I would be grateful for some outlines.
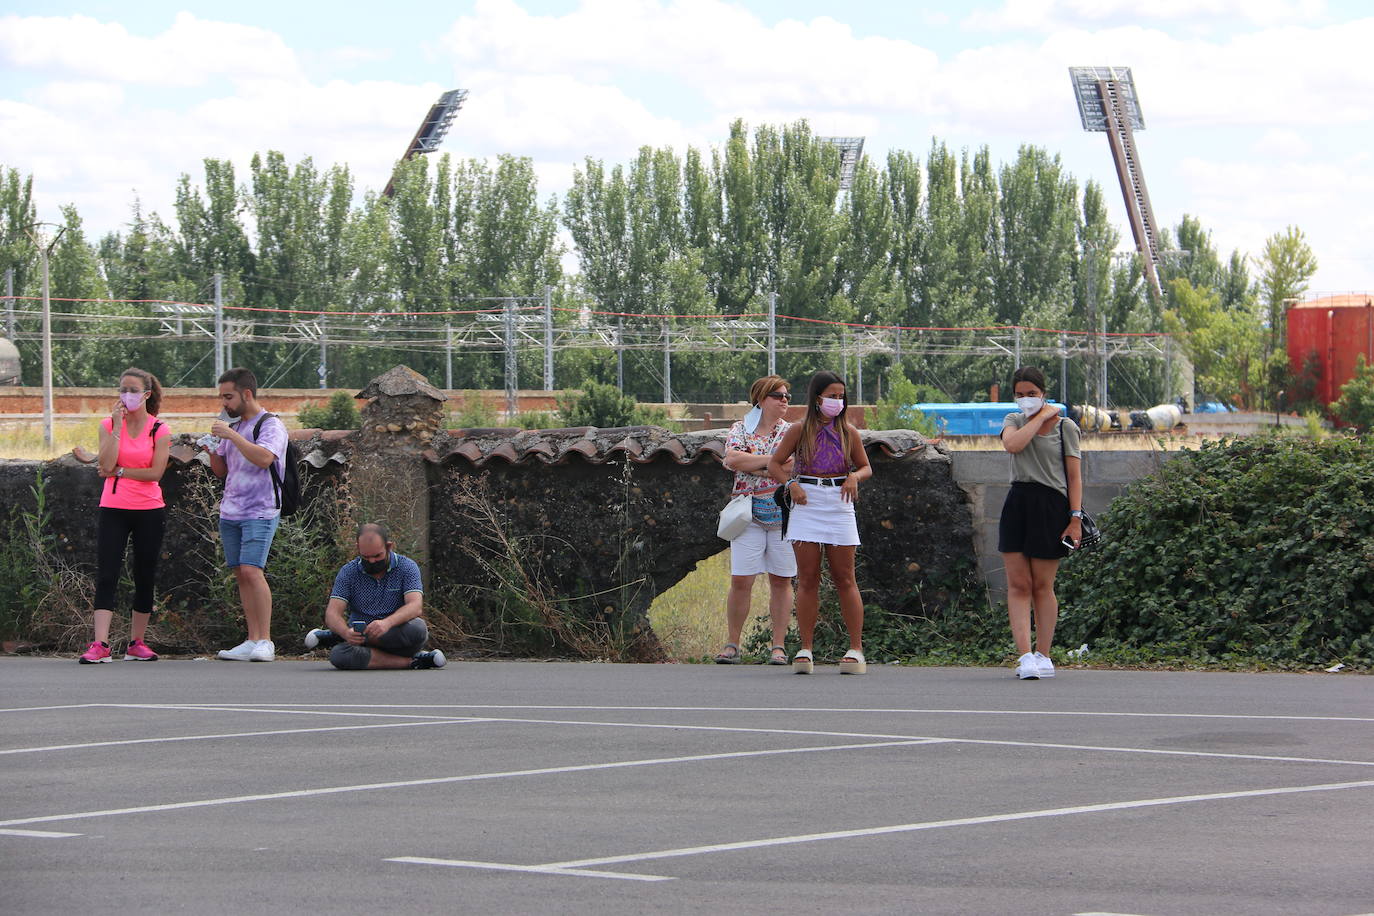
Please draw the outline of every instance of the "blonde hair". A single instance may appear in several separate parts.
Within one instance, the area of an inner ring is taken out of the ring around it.
[[[761,406],[764,399],[779,388],[788,387],[789,383],[779,375],[771,375],[757,379],[749,388],[749,403],[754,406]]]

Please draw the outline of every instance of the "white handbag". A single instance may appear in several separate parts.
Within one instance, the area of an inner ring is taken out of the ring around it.
[[[746,493],[733,498],[720,513],[717,534],[721,538],[731,542],[745,532],[752,519],[752,495]]]

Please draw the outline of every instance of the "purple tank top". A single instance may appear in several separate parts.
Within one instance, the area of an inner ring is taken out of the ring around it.
[[[803,461],[799,455],[796,461],[796,473],[803,476],[832,477],[847,475],[849,471],[849,462],[841,446],[839,434],[832,423],[818,429],[814,450],[809,461]]]

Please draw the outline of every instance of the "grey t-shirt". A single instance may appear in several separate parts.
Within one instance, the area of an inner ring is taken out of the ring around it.
[[[1079,429],[1072,420],[1061,417],[1055,432],[1048,435],[1035,435],[1023,450],[1012,455],[1012,482],[1035,482],[1056,490],[1068,497],[1068,488],[1062,456],[1081,457]],[[1016,411],[1005,415],[1002,431],[1023,428],[1028,419],[1022,412]],[[1063,440],[1063,451],[1061,455],[1061,436]]]

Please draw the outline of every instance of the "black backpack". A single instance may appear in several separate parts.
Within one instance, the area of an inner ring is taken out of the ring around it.
[[[301,489],[298,468],[300,457],[298,449],[288,438],[284,459],[284,474],[279,475],[275,460],[269,466],[274,492],[274,502],[282,517],[288,517],[296,513],[302,505]],[[253,442],[257,441],[263,424],[267,418],[274,415],[264,411],[254,425],[253,434]]]

